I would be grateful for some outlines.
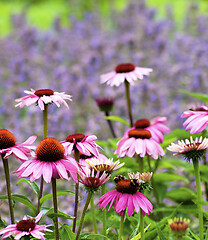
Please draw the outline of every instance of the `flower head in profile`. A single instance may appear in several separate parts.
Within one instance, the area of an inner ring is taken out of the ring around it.
[[[143,129],[147,130],[151,133],[152,139],[154,139],[156,142],[161,143],[163,142],[164,138],[163,134],[166,132],[170,132],[170,129],[166,126],[164,124],[167,120],[167,118],[165,117],[156,117],[151,120],[145,119],[140,119],[135,122],[133,127],[125,132],[124,136],[128,136],[128,132],[131,130],[136,129]]]
[[[111,112],[113,108],[114,103],[114,99],[112,98],[95,98],[95,100],[101,112]]]
[[[173,235],[181,239],[184,235],[185,237],[185,233],[189,226],[190,222],[190,221],[191,220],[187,219],[180,217],[181,218],[174,218],[174,220],[170,219],[168,222],[169,225],[172,231]]]
[[[101,173],[105,171],[105,172],[110,173],[118,169],[124,165],[124,163],[120,163],[120,161],[118,160],[114,162],[113,159],[110,159],[103,155],[104,154],[99,154],[99,156],[97,157],[86,159],[86,163],[89,165],[90,169],[94,169],[96,171],[100,171]]]
[[[200,107],[194,108],[184,112],[181,116],[181,118],[187,118],[187,120],[183,123],[183,127],[185,127],[187,132],[189,130],[190,130],[190,134],[193,134],[201,132],[205,129],[208,123],[208,107],[206,106],[202,106]]]
[[[150,179],[151,181],[152,175],[154,173],[147,172],[147,173],[145,172],[141,174],[140,172],[135,173],[137,174],[132,173],[128,173],[129,180],[130,179],[134,181],[137,181],[139,184],[140,192],[141,192],[146,189],[150,191],[152,188],[150,184]]]
[[[78,164],[74,159],[65,155],[65,150],[59,141],[54,138],[44,138],[37,147],[34,154],[33,158],[29,160],[24,162],[19,168],[14,171],[18,177],[30,177],[31,182],[43,176],[43,179],[48,183],[50,182],[52,177],[55,178],[63,178],[69,180],[69,174],[76,182],[77,180]]]
[[[93,156],[98,156],[99,152],[98,150],[99,146],[95,143],[95,140],[98,138],[94,135],[85,136],[84,134],[78,133],[77,134],[73,134],[66,137],[66,140],[62,142],[62,146],[63,145],[65,149],[67,154],[71,154],[75,149],[79,151],[80,153],[85,155],[90,156],[95,155]]]
[[[111,175],[110,175],[105,172],[95,171],[93,168],[92,170],[86,165],[85,167],[81,167],[81,168],[78,173],[79,175],[79,181],[86,187],[87,191],[96,191],[101,185],[106,183],[110,178]]]
[[[165,154],[162,148],[152,137],[150,131],[143,129],[133,129],[128,131],[128,136],[125,135],[125,136],[118,141],[117,146],[115,153],[118,157],[122,157],[127,156],[132,157],[137,154],[141,157],[145,157],[143,156],[148,155],[156,159],[157,159]]]
[[[130,84],[133,85],[135,84],[133,83],[139,79],[143,79],[144,76],[148,76],[151,71],[152,73],[152,69],[151,68],[147,68],[137,67],[131,63],[123,63],[116,66],[115,70],[106,74],[101,75],[101,83],[107,83],[107,85],[119,87],[118,86],[123,83],[126,81]]]
[[[196,159],[200,159],[205,153],[207,148],[208,148],[208,139],[200,137],[199,140],[197,137],[194,141],[192,137],[191,136],[189,141],[187,138],[184,142],[183,140],[177,142],[179,144],[171,143],[171,145],[167,147],[167,151],[168,150],[172,152],[176,152],[172,155],[177,155],[182,154],[188,161]]]
[[[13,154],[19,159],[22,161],[28,160],[28,156],[31,156],[31,150],[36,148],[34,147],[36,146],[32,146],[37,137],[36,136],[32,136],[22,143],[18,143],[17,144],[16,139],[12,133],[8,130],[4,129],[0,129],[0,153],[4,158],[8,158],[11,154]]]
[[[114,207],[116,211],[119,215],[123,215],[125,210],[127,209],[129,217],[130,216],[134,213],[134,209],[138,214],[139,208],[141,208],[143,215],[148,214],[153,211],[153,206],[143,193],[140,192],[140,182],[136,179],[127,179],[120,175],[116,177],[115,176],[114,180],[116,183],[116,189],[108,192],[103,195],[100,199],[98,203],[99,207],[104,209],[108,204],[109,202],[110,204],[108,210],[109,211],[115,201]]]
[[[16,235],[14,239],[17,240],[21,239],[24,236],[30,236],[30,234],[33,238],[38,239],[45,240],[44,234],[43,231],[47,231],[52,232],[52,230],[46,228],[50,225],[38,225],[37,223],[40,219],[42,215],[42,212],[41,212],[34,218],[35,217],[24,216],[23,219],[15,224],[10,225],[5,228],[0,230],[1,239],[5,239],[9,237],[9,236]]]
[[[14,100],[19,103],[15,105],[15,107],[19,106],[21,108],[31,105],[35,103],[39,106],[42,111],[45,109],[45,105],[49,104],[54,102],[58,108],[62,104],[64,104],[68,109],[68,105],[65,100],[70,100],[71,102],[71,95],[64,94],[66,93],[64,92],[54,92],[53,90],[49,89],[41,89],[34,91],[36,90],[32,89],[29,91],[25,90],[24,92],[28,95],[21,98]]]

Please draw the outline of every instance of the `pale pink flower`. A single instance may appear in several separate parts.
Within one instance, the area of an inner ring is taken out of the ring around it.
[[[46,104],[55,103],[57,107],[60,107],[61,104],[63,104],[68,108],[69,108],[68,105],[65,100],[70,100],[71,102],[71,95],[65,94],[65,92],[54,92],[53,90],[49,89],[40,89],[35,91],[34,89],[31,89],[31,91],[30,91],[25,90],[24,92],[29,95],[24,97],[14,100],[19,103],[15,105],[15,107],[19,106],[21,109],[22,107],[31,105],[35,103],[39,106],[42,111],[46,108],[45,107]]]
[[[163,142],[164,138],[163,134],[166,132],[170,132],[170,129],[162,123],[166,123],[167,119],[166,117],[156,117],[151,120],[145,119],[140,119],[135,122],[133,127],[125,132],[124,136],[128,136],[128,132],[133,129],[144,129],[148,130],[151,134],[153,140],[154,139],[156,142],[161,143]]]
[[[187,118],[187,120],[183,123],[183,127],[185,127],[187,132],[189,130],[190,130],[190,134],[198,133],[203,131],[206,127],[208,123],[208,107],[206,106],[201,106],[201,107],[189,110],[184,112],[181,116],[181,118]]]
[[[125,136],[118,141],[117,146],[115,153],[118,157],[122,157],[127,156],[132,157],[137,154],[141,157],[143,157],[146,155],[150,156],[155,159],[157,159],[165,154],[161,146],[153,139],[152,139],[150,131],[143,129],[135,129],[128,131],[128,136]]]
[[[70,155],[76,148],[81,154],[89,156],[95,155],[93,156],[98,156],[99,153],[98,148],[101,148],[95,142],[95,140],[98,138],[94,135],[85,136],[84,134],[77,133],[79,134],[74,134],[67,136],[65,141],[62,142],[63,147],[64,146],[66,153]]]
[[[152,204],[151,203],[146,197],[143,193],[139,192],[139,184],[131,179],[117,178],[116,185],[116,189],[108,192],[103,195],[100,199],[98,203],[99,207],[104,209],[108,204],[109,202],[110,204],[108,210],[108,212],[115,201],[114,207],[117,213],[121,215],[123,215],[125,210],[127,209],[128,213],[129,217],[130,216],[134,213],[134,209],[138,213],[140,207],[144,216],[146,212],[149,216],[149,212],[152,212],[153,208]]]
[[[8,158],[11,154],[13,154],[19,159],[22,161],[28,160],[28,156],[31,156],[31,150],[36,148],[34,147],[36,146],[32,146],[33,142],[35,141],[37,137],[36,136],[32,136],[28,138],[25,142],[21,143],[17,143],[15,138],[13,134],[9,131],[5,129],[0,129],[0,153],[4,158]]]
[[[148,76],[151,71],[152,73],[152,69],[151,68],[147,68],[137,67],[130,63],[124,63],[116,66],[115,70],[106,74],[101,75],[101,84],[106,83],[111,86],[117,86],[117,87],[121,84],[126,80],[129,84],[133,85],[135,84],[133,83],[139,79],[143,79],[144,76]]]
[[[35,151],[33,158],[24,162],[20,167],[12,173],[17,173],[17,177],[30,177],[31,182],[43,176],[43,179],[48,183],[50,182],[52,177],[55,178],[63,178],[69,181],[69,174],[76,182],[77,180],[78,164],[73,158],[66,156],[64,148],[59,141],[54,138],[46,138],[40,142]]]
[[[9,237],[9,236],[16,235],[14,239],[17,240],[21,239],[23,236],[27,236],[31,235],[33,238],[38,239],[45,240],[44,233],[41,231],[45,231],[52,232],[52,230],[46,228],[51,225],[37,225],[37,223],[40,219],[42,215],[42,212],[41,212],[34,218],[35,217],[24,216],[22,220],[15,224],[10,225],[5,228],[0,230],[1,239],[5,239]]]
[[[79,177],[79,181],[83,184],[84,184],[87,189],[92,190],[97,190],[99,186],[106,183],[110,178],[111,175],[110,175],[105,172],[96,171],[93,169],[91,170],[87,165],[84,167],[80,167],[82,168],[78,171]]]

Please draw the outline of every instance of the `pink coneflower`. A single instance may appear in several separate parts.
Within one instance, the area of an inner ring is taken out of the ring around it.
[[[50,182],[52,177],[55,178],[63,178],[69,180],[69,174],[76,182],[77,180],[78,165],[74,159],[66,156],[64,148],[59,141],[54,138],[46,138],[40,142],[35,151],[34,158],[30,160],[24,162],[18,169],[13,172],[19,177],[30,177],[30,180],[33,181],[43,176],[43,179],[48,183]]]
[[[92,171],[89,167],[85,166],[86,167],[82,167],[80,171],[79,169],[78,175],[79,173],[79,181],[83,184],[84,184],[87,189],[91,191],[96,191],[100,185],[104,184],[109,180],[111,175],[110,175],[105,172],[95,171],[93,168]]]
[[[68,109],[68,106],[65,100],[70,100],[71,102],[71,95],[64,94],[66,93],[64,92],[54,92],[53,90],[49,89],[40,89],[35,91],[34,89],[31,89],[31,91],[30,91],[25,90],[24,92],[29,95],[15,100],[19,104],[15,105],[15,107],[19,106],[21,109],[22,107],[31,105],[35,103],[39,106],[42,111],[45,109],[45,104],[49,104],[54,102],[57,106],[58,107],[60,107],[61,104],[64,104]]]
[[[183,127],[186,127],[187,132],[189,130],[190,130],[190,134],[198,133],[203,131],[206,127],[208,123],[208,107],[206,106],[201,106],[201,107],[189,110],[184,112],[181,116],[183,118],[187,118],[188,116],[188,119],[183,123]]]
[[[9,131],[5,129],[0,129],[0,153],[4,158],[8,158],[11,154],[13,154],[22,161],[28,160],[28,156],[32,155],[30,154],[32,149],[35,149],[35,146],[31,146],[36,139],[37,138],[36,136],[32,136],[22,143],[17,143],[15,138],[13,134]]]
[[[171,229],[174,236],[178,239],[182,239],[185,234],[187,229],[188,229],[190,222],[190,221],[191,220],[187,219],[180,217],[181,218],[175,218],[172,220],[173,219],[168,220],[168,223]]]
[[[189,160],[195,158],[199,159],[199,158],[203,156],[205,152],[208,147],[208,139],[200,137],[199,140],[197,137],[194,141],[192,137],[190,137],[190,142],[187,138],[184,142],[183,140],[177,142],[179,144],[171,143],[171,145],[167,147],[167,151],[168,150],[172,152],[176,152],[172,155],[176,155],[183,154],[187,160]]]
[[[99,154],[99,156],[98,157],[94,157],[92,158],[86,159],[86,163],[89,165],[90,169],[93,169],[97,171],[110,173],[118,169],[124,165],[124,163],[120,163],[120,161],[118,160],[114,162],[113,159],[110,159],[103,155],[104,154]]]
[[[75,149],[79,151],[82,154],[89,156],[94,155],[94,156],[98,156],[99,153],[98,148],[99,147],[95,142],[95,140],[98,138],[94,135],[85,136],[84,134],[78,133],[77,134],[73,134],[66,137],[66,140],[62,142],[62,144],[64,147],[67,153],[67,154],[71,154]]]
[[[41,231],[47,231],[52,232],[52,230],[46,228],[51,225],[37,225],[37,223],[40,219],[42,215],[42,212],[40,212],[35,218],[31,218],[27,216],[24,216],[22,220],[15,224],[10,225],[5,228],[0,230],[0,235],[3,234],[1,238],[1,239],[5,239],[9,237],[9,236],[16,235],[14,239],[16,240],[20,239],[24,236],[28,236],[30,235],[34,238],[38,239],[45,240],[44,233]]]
[[[151,71],[152,73],[152,69],[150,68],[145,68],[137,67],[134,65],[130,63],[124,63],[116,66],[115,70],[106,74],[101,75],[101,84],[106,83],[111,86],[117,86],[117,87],[126,80],[129,84],[134,85],[134,82],[138,80],[136,79],[143,79],[144,76],[148,76]]]
[[[138,213],[140,207],[144,216],[146,212],[149,216],[149,212],[152,212],[153,207],[149,200],[147,199],[143,193],[139,192],[139,184],[135,181],[132,179],[116,178],[116,189],[109,192],[108,192],[101,197],[98,203],[99,206],[104,208],[106,207],[109,202],[110,204],[108,210],[109,211],[115,200],[115,205],[114,205],[116,212],[120,214],[121,215],[123,215],[125,210],[127,209],[129,217],[130,216],[134,213],[134,209]]]
[[[163,133],[168,132],[170,132],[170,129],[162,123],[164,123],[168,120],[167,119],[166,117],[156,117],[151,120],[145,119],[140,119],[135,122],[133,127],[125,132],[124,136],[128,136],[128,132],[133,129],[144,129],[148,130],[151,134],[153,140],[154,139],[156,142],[161,143],[162,143],[164,139]]]
[[[165,154],[161,146],[153,139],[152,139],[150,131],[143,129],[134,129],[129,131],[128,132],[128,136],[125,136],[118,141],[117,146],[115,153],[118,157],[122,157],[127,156],[132,157],[136,154],[140,156],[140,157],[144,157],[146,155],[153,157],[155,159],[157,159]]]

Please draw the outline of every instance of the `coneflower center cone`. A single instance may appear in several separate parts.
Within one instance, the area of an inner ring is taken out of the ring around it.
[[[125,179],[120,181],[116,184],[116,189],[118,192],[131,194],[135,194],[139,189],[138,185],[136,184],[132,184],[132,181],[129,179]]]
[[[134,138],[149,139],[151,138],[151,134],[148,130],[142,129],[132,129],[134,130],[130,130],[128,133],[129,138],[134,137]]]
[[[16,225],[17,230],[24,232],[29,232],[33,230],[35,228],[36,224],[35,222],[29,219],[27,220],[23,220],[19,221]]]
[[[116,66],[115,71],[117,73],[125,73],[134,71],[135,67],[133,64],[129,63],[122,63],[124,64],[120,64]]]
[[[54,138],[44,138],[37,147],[35,152],[37,156],[37,159],[41,161],[48,162],[55,162],[64,158],[65,149],[64,148],[59,141]]]
[[[77,133],[79,134],[73,134],[66,137],[66,141],[69,142],[73,143],[75,140],[76,144],[77,142],[81,142],[85,137],[85,135],[83,134]]]
[[[5,129],[0,129],[0,149],[4,149],[15,146],[16,142],[16,140],[13,134],[9,131]]]
[[[99,187],[100,179],[95,177],[90,177],[86,178],[86,179],[88,187],[90,187],[94,189],[95,189]]]
[[[54,95],[54,91],[50,89],[38,89],[40,90],[36,90],[34,94],[40,97],[45,96],[49,96]]]
[[[147,119],[140,119],[136,121],[134,125],[136,129],[140,128],[138,129],[142,128],[142,129],[150,126],[151,124],[149,120]]]

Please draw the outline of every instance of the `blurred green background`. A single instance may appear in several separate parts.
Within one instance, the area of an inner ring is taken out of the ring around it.
[[[68,20],[68,16],[72,14],[81,19],[83,13],[86,11],[93,11],[98,9],[99,13],[104,17],[107,17],[111,9],[115,9],[117,11],[122,11],[128,3],[128,0],[63,0],[0,0],[0,35],[3,36],[9,33],[11,29],[11,14],[15,13],[19,13],[26,10],[27,14],[27,18],[29,23],[42,29],[49,29],[55,17],[61,17],[62,24],[66,24]],[[165,15],[167,6],[172,6],[174,16],[180,24],[180,21],[183,17],[186,12],[187,5],[191,3],[198,3],[201,13],[206,13],[208,8],[208,0],[176,0],[172,1],[168,0],[145,0],[149,5],[157,8],[159,13],[158,17],[164,17]]]

